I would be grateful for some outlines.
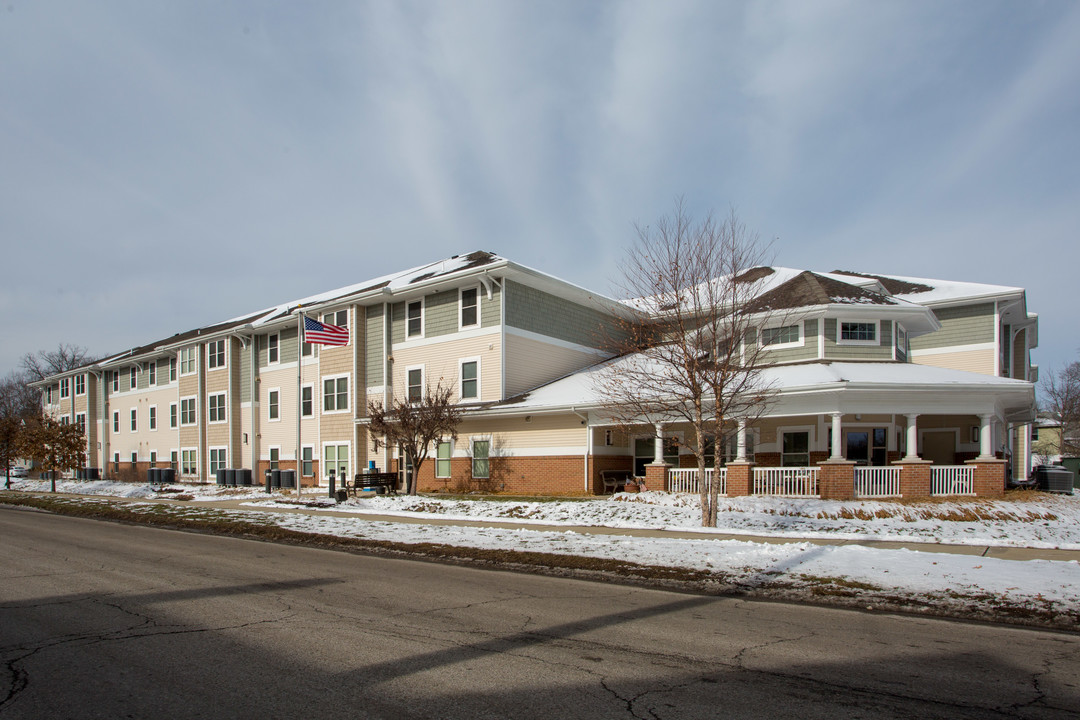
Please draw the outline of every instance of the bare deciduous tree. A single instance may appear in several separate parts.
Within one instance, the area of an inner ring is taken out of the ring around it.
[[[60,343],[55,351],[42,350],[24,355],[21,361],[21,367],[30,382],[38,381],[55,374],[75,369],[94,362],[95,358],[88,356],[88,350],[81,346],[65,343]]]
[[[1043,410],[1061,425],[1060,439],[1057,454],[1063,456],[1080,454],[1080,362],[1074,361],[1063,368],[1047,374],[1041,383],[1043,396]]]
[[[753,421],[764,410],[770,393],[761,375],[763,364],[755,331],[767,309],[758,306],[762,278],[753,269],[765,265],[768,249],[738,218],[733,210],[720,221],[710,214],[700,221],[693,220],[680,199],[671,215],[660,219],[655,226],[637,227],[637,239],[621,268],[620,293],[632,298],[643,313],[640,318],[623,322],[620,350],[624,355],[598,374],[598,390],[606,398],[608,413],[620,424],[688,422],[694,432],[685,443],[695,458],[700,477],[702,526],[715,527],[717,520],[717,483],[704,483],[706,460],[735,419]]]
[[[371,401],[368,406],[369,428],[375,438],[374,445],[376,449],[398,446],[412,468],[412,476],[407,478],[406,494],[416,494],[420,469],[427,458],[431,447],[442,438],[457,439],[457,426],[461,423],[462,411],[455,401],[454,385],[444,385],[440,379],[434,388],[427,386],[419,399],[410,402],[392,398],[388,409],[379,401]]]

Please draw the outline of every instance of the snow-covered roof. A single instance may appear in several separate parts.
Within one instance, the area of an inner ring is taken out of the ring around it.
[[[945,303],[961,300],[1016,295],[1024,292],[1023,288],[970,282],[932,279],[906,276],[853,273],[846,271],[834,271],[820,274],[855,284],[859,284],[874,281],[883,281],[894,297],[923,305]]]
[[[1034,396],[1031,384],[1024,381],[965,371],[911,363],[887,362],[828,362],[778,365],[762,369],[760,385],[780,394],[835,389],[899,390],[906,391],[931,389],[1013,393]],[[644,362],[641,355],[629,355],[598,363],[489,408],[511,412],[554,410],[571,408],[584,409],[599,407],[606,403],[601,388],[607,373],[617,372],[620,364],[628,365]],[[657,364],[657,373],[661,372],[661,366]]]

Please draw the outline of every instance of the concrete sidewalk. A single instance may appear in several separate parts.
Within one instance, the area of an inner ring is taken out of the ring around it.
[[[685,530],[618,528],[599,526],[563,525],[515,522],[510,520],[472,520],[336,511],[331,504],[325,509],[302,507],[261,507],[248,505],[255,499],[241,499],[186,501],[166,498],[126,498],[110,496],[51,493],[29,493],[57,497],[73,497],[139,503],[152,502],[173,505],[253,512],[302,514],[354,519],[360,521],[371,521],[409,524],[512,529],[650,538],[707,540],[728,540],[775,544],[806,543],[827,546],[856,545],[881,549],[906,549],[919,552],[967,555],[1012,560],[1033,560],[1080,561],[1080,550],[1074,550],[946,544],[911,541],[904,542],[867,539],[850,540],[844,539],[781,537]],[[271,496],[258,501],[279,499]],[[4,496],[0,492],[0,503]]]

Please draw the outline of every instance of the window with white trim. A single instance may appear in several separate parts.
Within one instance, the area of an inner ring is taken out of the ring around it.
[[[475,327],[479,325],[479,312],[478,303],[479,295],[478,288],[463,288],[460,292],[460,327],[463,328]]]
[[[209,472],[215,475],[218,469],[227,469],[227,448],[223,447],[212,448],[209,448]]]
[[[170,428],[176,428],[178,425],[178,403],[170,403]]]
[[[113,432],[118,434],[121,431],[119,430],[120,424],[120,415],[119,411],[113,411]]]
[[[197,348],[193,347],[181,348],[180,355],[180,375],[187,375],[195,373],[197,368],[196,364],[197,356],[196,352]]]
[[[323,323],[334,325],[344,328],[348,328],[348,310],[346,309],[336,311],[323,314]]]
[[[324,446],[324,463],[322,473],[327,478],[332,469],[338,477],[349,478],[350,459],[349,444],[328,444]]]
[[[406,322],[406,338],[423,337],[423,300],[418,300],[407,303]]]
[[[63,399],[69,397],[70,393],[70,378],[62,378],[59,383],[60,391],[60,398]]]
[[[138,383],[138,370],[137,366],[131,366],[129,369],[129,389],[133,390],[137,389]]]
[[[86,374],[81,374],[74,377],[75,396],[86,395]]]
[[[148,409],[148,418],[149,428],[152,432],[157,430],[157,406],[151,405]]]
[[[133,466],[138,464],[138,459],[137,452],[133,451],[130,456],[130,461]]]
[[[792,431],[782,433],[782,449],[781,466],[787,466],[805,467],[810,465],[809,431]]]
[[[490,439],[472,439],[472,477],[479,479],[486,479],[490,477]]]
[[[802,340],[800,324],[789,325],[766,328],[762,328],[761,333],[761,347],[775,347],[788,346],[800,344]]]
[[[150,461],[151,467],[156,467],[157,459],[157,451],[150,451]]]
[[[841,320],[838,341],[839,344],[877,344],[878,336],[878,323],[875,321],[854,321],[850,322]]]
[[[222,392],[213,394],[208,396],[208,423],[222,423],[227,420],[226,411],[226,393]]]
[[[187,476],[198,475],[197,458],[197,449],[189,448],[187,449],[181,449],[180,453],[181,459],[181,474]]]
[[[480,379],[479,370],[480,362],[479,358],[471,358],[461,360],[459,369],[460,379],[460,398],[464,400],[475,400],[480,398]]]
[[[269,469],[274,470],[279,470],[280,454],[280,448],[275,446],[269,447]]]
[[[133,407],[130,411],[130,429],[133,433],[137,431],[137,409]]]
[[[187,426],[196,424],[197,420],[196,407],[196,397],[180,398],[180,422],[181,426]]]
[[[206,343],[207,353],[207,370],[224,368],[226,365],[225,342],[224,338],[219,340],[213,341]]]
[[[420,366],[406,369],[406,394],[407,402],[412,403],[421,402],[423,398],[424,372],[423,366]]]
[[[276,389],[268,390],[268,419],[273,421],[280,419],[280,391]]]
[[[75,425],[79,427],[80,431],[85,434],[86,430],[86,413],[77,413],[75,416]]]
[[[437,446],[436,467],[435,477],[444,479],[451,477],[452,443],[449,441],[440,441]]]
[[[111,372],[112,380],[112,392],[117,393],[119,392],[119,383],[120,373],[117,369]]]
[[[280,335],[275,333],[268,336],[268,353],[267,360],[268,364],[277,364],[279,361],[279,351]]]
[[[349,375],[323,379],[323,390],[324,412],[335,412],[348,410],[349,406],[348,396]]]
[[[119,452],[114,452],[113,459],[113,473],[119,473],[119,469],[120,457]]]
[[[157,362],[150,362],[148,365],[148,382],[149,386],[156,386],[157,382]]]
[[[301,389],[301,413],[302,417],[309,417],[313,416],[313,385],[304,385]]]
[[[170,467],[176,472],[179,468],[178,461],[179,456],[177,450],[170,450]]]
[[[52,386],[46,387],[44,392],[45,396],[45,404],[53,404],[53,390]]]
[[[175,382],[177,378],[177,360],[174,356],[169,359],[169,382]]]
[[[301,451],[302,457],[301,469],[302,477],[313,477],[314,473],[313,468],[313,458],[314,448],[311,446],[304,446]]]

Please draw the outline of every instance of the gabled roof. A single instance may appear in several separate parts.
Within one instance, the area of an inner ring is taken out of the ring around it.
[[[762,312],[780,310],[789,310],[805,307],[841,304],[900,306],[904,303],[889,296],[867,290],[855,285],[809,271],[803,271],[780,285],[758,296],[751,305],[752,312]]]
[[[1018,296],[1024,294],[1024,289],[1017,287],[959,281],[941,280],[915,277],[867,274],[838,270],[825,274],[836,279],[856,283],[868,280],[879,282],[884,286],[897,298],[924,305],[944,304],[965,300],[987,299]]]

